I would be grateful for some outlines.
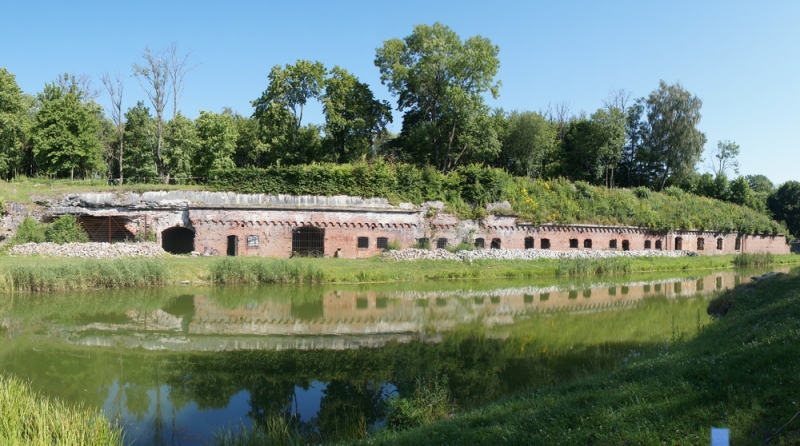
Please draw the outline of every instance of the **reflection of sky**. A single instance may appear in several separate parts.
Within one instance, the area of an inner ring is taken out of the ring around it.
[[[149,389],[147,395],[149,399],[148,411],[139,422],[136,415],[127,411],[124,392],[120,395],[119,383],[115,381],[111,388],[103,407],[106,414],[111,418],[119,418],[123,425],[127,444],[143,445],[160,443],[171,445],[205,445],[221,428],[230,428],[251,427],[252,421],[247,416],[249,409],[249,393],[242,390],[232,397],[225,408],[200,410],[195,402],[190,402],[173,414],[173,407],[169,399],[170,386],[162,385],[159,392],[155,389]],[[157,423],[156,416],[159,399],[160,401],[162,418],[160,434],[156,428]]]
[[[252,425],[252,420],[248,417],[250,394],[243,389],[231,398],[225,408],[217,409],[199,409],[196,403],[192,401],[173,413],[173,406],[169,400],[170,386],[164,384],[158,389],[148,389],[147,394],[149,401],[147,412],[139,422],[137,416],[127,410],[125,391],[127,384],[120,388],[119,382],[115,380],[103,405],[104,412],[110,419],[120,419],[124,427],[126,443],[133,445],[155,444],[178,445],[206,445],[222,429],[236,430],[243,427],[249,429]],[[317,418],[328,383],[313,380],[307,390],[295,385],[295,398],[287,409],[293,413],[297,413],[301,421],[308,423]],[[396,387],[389,383],[381,383],[383,398],[391,396],[396,392]],[[160,433],[157,428],[158,421],[156,416],[159,402],[161,414]]]

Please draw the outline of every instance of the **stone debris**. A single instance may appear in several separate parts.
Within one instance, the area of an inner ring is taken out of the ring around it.
[[[160,245],[151,242],[135,243],[69,243],[61,244],[49,243],[29,243],[13,246],[9,252],[13,255],[38,255],[56,257],[87,258],[101,259],[131,257],[157,257],[167,255]]]
[[[444,249],[428,250],[424,249],[411,248],[407,249],[387,251],[381,255],[385,258],[395,260],[418,260],[422,259],[437,260],[452,260],[470,262],[485,259],[508,260],[564,259],[595,258],[630,257],[691,257],[698,256],[696,252],[684,250],[646,250],[624,251],[607,250],[589,251],[576,250],[572,251],[563,251],[532,249],[521,250],[499,249],[466,250],[453,253]]]

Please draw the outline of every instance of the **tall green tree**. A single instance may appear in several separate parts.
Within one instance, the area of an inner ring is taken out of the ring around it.
[[[255,109],[253,116],[261,126],[262,140],[272,154],[272,158],[288,164],[296,164],[314,161],[319,153],[320,140],[319,127],[313,125],[303,126],[303,117],[306,105],[312,100],[319,100],[323,90],[327,71],[322,63],[303,60],[298,60],[294,65],[274,66],[269,75],[269,85],[259,98],[252,102]]]
[[[645,104],[647,120],[646,142],[654,172],[653,185],[663,190],[669,178],[678,183],[691,176],[695,171],[695,166],[701,157],[706,140],[706,135],[697,128],[701,118],[702,101],[687,91],[678,83],[670,85],[661,80],[658,88],[649,95]]]
[[[342,68],[336,66],[331,70],[330,75],[325,81],[325,91],[322,97],[323,110],[325,115],[325,137],[323,141],[324,152],[331,157],[331,161],[340,162],[355,161],[368,154],[372,148],[375,138],[385,130],[387,124],[392,121],[391,108],[387,101],[380,101],[375,98],[369,86]]]
[[[22,91],[16,83],[15,76],[3,67],[0,71],[0,177],[9,178],[14,176],[14,170],[18,165],[20,159],[25,127],[25,111]]]
[[[783,221],[793,236],[800,237],[800,182],[794,181],[788,181],[780,186],[767,200],[767,205],[774,218],[779,221]]]
[[[508,115],[506,128],[502,140],[502,164],[511,171],[517,174],[535,178],[540,176],[543,170],[545,160],[548,156],[557,146],[557,128],[542,115],[538,113],[529,111],[513,111]]]
[[[207,177],[210,170],[215,169],[235,168],[233,157],[236,148],[237,128],[233,116],[229,113],[218,114],[213,112],[201,111],[199,116],[195,121],[197,132],[198,145],[195,151],[193,166],[195,176]]]
[[[168,57],[162,52],[152,50],[147,46],[142,56],[145,61],[142,65],[134,63],[132,67],[133,74],[148,97],[155,112],[156,126],[156,143],[154,155],[158,176],[169,182],[169,171],[163,160],[164,113],[169,97],[170,64]]]
[[[48,84],[38,96],[38,108],[32,130],[33,152],[38,168],[50,176],[74,178],[76,172],[84,178],[105,170],[102,154],[103,148],[98,136],[101,130],[100,119],[102,113],[99,105],[92,101],[85,101],[79,86],[74,81],[65,88],[54,83]]]
[[[155,155],[157,143],[157,123],[150,113],[150,109],[140,100],[135,106],[128,109],[124,116],[125,126],[123,134],[124,138],[126,162],[122,165],[123,169],[121,176],[118,172],[113,175],[125,178],[130,182],[139,183],[155,182],[158,177],[157,165]]]
[[[169,167],[172,180],[180,184],[185,184],[189,182],[193,182],[193,158],[198,145],[197,130],[195,123],[190,119],[179,112],[166,125],[164,148],[164,161]]]
[[[441,172],[448,172],[461,163],[498,153],[500,145],[493,127],[486,127],[490,112],[484,101],[484,95],[498,96],[500,82],[494,80],[499,67],[499,48],[482,36],[474,36],[462,41],[456,33],[441,23],[430,25],[416,25],[411,35],[404,38],[387,40],[376,52],[375,65],[380,69],[382,81],[397,98],[397,109],[404,112],[403,127],[400,137],[403,149],[410,152],[410,158],[436,166]]]

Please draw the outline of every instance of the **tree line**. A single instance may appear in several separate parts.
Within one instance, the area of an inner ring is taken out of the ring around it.
[[[8,180],[24,175],[57,178],[109,178],[120,184],[128,182],[204,182],[210,170],[228,168],[257,168],[325,162],[346,163],[375,158],[432,167],[445,174],[462,166],[475,164],[503,169],[512,174],[537,179],[563,178],[611,187],[646,187],[657,191],[673,185],[701,195],[730,201],[764,211],[775,186],[763,175],[729,178],[728,173],[737,173],[738,144],[721,140],[711,154],[711,174],[699,174],[696,168],[702,157],[707,138],[699,129],[702,101],[678,83],[661,82],[647,97],[635,98],[627,90],[614,91],[594,113],[571,113],[567,103],[551,105],[540,111],[491,109],[485,99],[499,96],[499,48],[482,35],[462,39],[445,24],[417,25],[409,36],[387,40],[376,51],[374,63],[381,75],[381,81],[396,100],[395,109],[403,115],[399,134],[386,130],[392,119],[392,104],[377,99],[370,87],[344,68],[303,60],[271,68],[264,92],[252,101],[253,111],[248,117],[227,108],[219,112],[203,111],[193,120],[180,113],[179,104],[186,75],[198,65],[191,62],[191,52],[181,54],[176,43],[161,51],[146,48],[139,63],[132,64],[131,72],[149,99],[124,107],[124,75],[102,74],[101,79],[112,105],[103,111],[87,77],[63,74],[35,95],[24,95],[7,69],[0,69],[0,176]],[[307,105],[315,101],[322,105],[324,122],[320,124],[303,121]],[[172,118],[164,115],[172,104]]]

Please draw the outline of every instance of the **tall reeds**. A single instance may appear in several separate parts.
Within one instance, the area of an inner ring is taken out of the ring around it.
[[[16,377],[0,375],[0,443],[9,446],[67,445],[72,446],[93,445],[123,445],[123,436],[121,428],[114,426],[98,411],[94,411],[81,407],[71,407],[60,401],[39,396],[25,383]]]
[[[733,261],[734,266],[739,267],[763,267],[774,263],[774,256],[770,253],[741,253],[735,257]]]
[[[325,281],[325,275],[317,266],[298,259],[285,260],[265,259],[261,258],[257,259],[225,258],[210,265],[210,275],[212,283],[219,284],[309,284],[321,283]]]
[[[0,292],[29,291],[37,292],[78,290],[98,288],[120,288],[165,285],[168,279],[168,271],[163,260],[155,259],[78,260],[70,260],[54,264],[31,264],[11,265],[0,273]]]

